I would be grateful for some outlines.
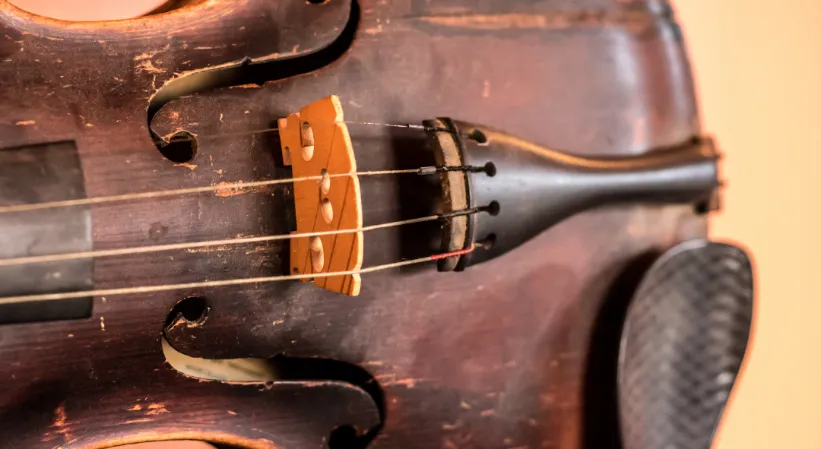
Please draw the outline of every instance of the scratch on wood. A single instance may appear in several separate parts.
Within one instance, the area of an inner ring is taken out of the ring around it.
[[[152,422],[154,418],[137,418],[139,419],[135,419],[123,421],[123,424],[132,424],[141,423]]]
[[[208,247],[196,248],[192,248],[186,249],[186,252],[191,253],[206,253],[218,251],[226,251],[232,248],[226,245],[220,245],[222,246]],[[180,323],[180,324],[184,324],[184,320]]]
[[[232,410],[227,410],[227,413],[231,415],[236,416],[237,414],[238,413]]]
[[[167,409],[165,408],[164,404],[158,403],[152,403],[147,406],[147,409],[146,414],[149,415],[158,415],[164,413],[169,413]]]
[[[164,70],[155,66],[151,60],[145,60],[136,65],[136,69],[151,73],[163,73]]]
[[[134,61],[141,61],[153,58],[156,55],[170,48],[170,44],[168,44],[162,49],[151,51],[149,51],[141,53],[133,58]]]
[[[137,404],[127,410],[132,411],[138,411],[142,410],[142,406],[139,404]]]
[[[68,421],[64,403],[61,403],[54,412],[54,421],[51,427],[56,428],[56,433],[60,434],[65,440],[71,439],[71,430],[68,425]]]
[[[104,317],[101,316],[100,319],[100,325],[101,331],[105,332],[105,328]]]
[[[410,389],[414,388],[419,380],[420,379],[410,378],[404,379],[397,379],[385,381],[384,380],[383,385],[391,385],[391,386],[395,385],[404,386]],[[395,374],[390,374],[383,377],[395,377]]]
[[[383,30],[383,26],[379,23],[376,27],[372,27],[364,29],[363,31],[367,34],[372,36],[381,33]]]
[[[661,17],[650,12],[639,11],[585,10],[587,11],[566,11],[549,14],[528,14],[522,13],[488,14],[446,15],[419,17],[421,21],[440,26],[446,27],[479,30],[537,29],[565,29],[582,26],[623,25],[649,25],[656,19]]]
[[[198,165],[189,163],[177,163],[173,165],[176,167],[183,167],[188,168],[188,169],[193,171],[194,170],[198,167]]]
[[[268,247],[264,245],[259,245],[261,246],[256,246],[254,249],[246,250],[244,254],[247,255],[254,254],[267,251],[269,249]]]
[[[480,416],[482,417],[486,417],[493,416],[496,414],[495,410],[491,409],[487,409],[480,412]]]
[[[215,191],[215,195],[219,197],[230,197],[243,194],[248,193],[249,189],[245,189],[240,187],[233,188],[227,188],[219,189]],[[221,182],[216,185],[230,184],[225,182]]]
[[[66,426],[67,418],[65,410],[65,405],[61,403],[55,411],[55,418],[53,426],[58,428]]]
[[[22,120],[24,121],[19,121],[15,122],[15,125],[18,126],[29,126],[37,124],[35,120]]]

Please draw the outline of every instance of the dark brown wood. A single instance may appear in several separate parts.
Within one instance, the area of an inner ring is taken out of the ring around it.
[[[91,319],[0,326],[0,447],[95,447],[147,439],[192,437],[259,447],[322,447],[334,427],[381,428],[371,446],[389,448],[616,448],[615,363],[619,328],[633,269],[648,255],[705,232],[705,222],[686,207],[634,207],[593,211],[574,217],[499,259],[456,273],[439,273],[431,266],[363,275],[360,297],[341,296],[298,282],[94,299]],[[329,94],[340,95],[348,121],[415,122],[443,115],[493,126],[532,141],[585,154],[628,154],[683,141],[700,132],[690,73],[678,28],[666,4],[658,1],[364,0],[359,4],[336,0],[318,5],[299,0],[216,0],[133,21],[98,24],[70,24],[32,17],[0,0],[0,148],[67,140],[77,143],[89,197],[286,176],[275,135],[213,136],[268,127],[289,112]],[[290,232],[294,225],[289,186],[245,192],[222,192],[92,207],[95,249]],[[211,309],[204,324],[171,326],[165,335],[173,346],[186,354],[209,358],[290,356],[328,359],[367,370],[375,383],[329,374],[262,385],[237,385],[186,378],[164,362],[160,344],[168,315],[177,302],[190,295],[205,297]],[[270,244],[96,260],[94,277],[97,288],[280,274],[287,265],[288,244]],[[418,178],[368,177],[361,180],[365,225],[428,214],[441,193],[437,185],[421,184]],[[419,132],[350,125],[359,170],[414,167],[431,161]],[[366,232],[364,267],[437,252],[436,224]],[[197,156],[182,165],[167,160],[153,143],[183,130],[197,136]],[[242,84],[211,91],[208,86]]]

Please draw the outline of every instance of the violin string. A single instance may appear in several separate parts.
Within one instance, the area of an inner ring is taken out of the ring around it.
[[[209,186],[136,193],[88,198],[6,206],[0,206],[0,214],[16,212],[23,212],[46,209],[135,200],[148,199],[170,196],[226,190],[248,189],[286,183],[316,180],[322,180],[322,175],[246,182],[221,183]],[[412,174],[427,175],[447,171],[484,171],[484,167],[438,167],[431,166],[414,169],[366,171],[362,172],[328,175],[332,178],[346,176],[368,176],[394,174]],[[367,125],[451,132],[450,130],[425,127],[424,125],[345,121],[346,124]],[[239,132],[197,136],[201,138],[215,138],[271,132],[278,131],[278,127],[271,127],[262,129]]]
[[[206,186],[166,190],[133,193],[68,200],[6,206],[0,206],[0,214],[16,212],[24,212],[47,209],[126,201],[150,199],[171,196],[218,191],[243,190],[259,187],[280,184],[309,181],[318,181],[322,179],[323,175],[308,176],[276,179],[259,181],[223,183]],[[476,167],[423,167],[412,169],[382,170],[349,173],[329,174],[330,178],[353,176],[363,177],[368,176],[410,174],[427,175],[444,171],[452,171],[456,169],[462,169],[468,171],[484,170],[484,168]]]
[[[202,288],[273,282],[370,273],[467,254],[475,250],[476,246],[472,245],[467,249],[353,270],[322,273],[302,274],[196,282],[191,283],[133,287],[61,293],[0,297],[0,304],[5,304],[78,298],[93,296],[109,296],[157,292],[190,288]],[[109,250],[94,251],[46,256],[37,256],[0,260],[0,266],[18,265],[88,258],[102,257],[232,244],[260,242],[315,236],[360,232],[429,221],[480,212],[486,208],[472,208],[472,209],[350,229],[231,239]],[[142,199],[225,190],[247,189],[285,183],[322,180],[323,175],[259,181],[226,183],[208,186],[77,199],[0,207],[0,213],[20,212]],[[415,174],[426,175],[446,171],[484,171],[484,167],[422,167],[417,169],[383,170],[327,175],[332,178],[347,176],[370,176],[396,174]],[[413,129],[440,132],[453,132],[453,130],[428,127],[423,125],[344,121],[345,124]],[[259,134],[279,131],[277,126],[240,132],[198,135],[197,138],[208,139]],[[187,140],[193,140],[195,136],[189,136]]]
[[[438,214],[415,218],[354,228],[333,230],[248,237],[169,244],[111,249],[58,254],[0,259],[0,267],[57,262],[72,260],[89,259],[180,250],[231,245],[237,245],[322,236],[364,232],[432,221],[455,216],[470,215],[483,211],[483,208],[473,208],[444,214]]]
[[[370,273],[417,264],[434,261],[450,257],[465,255],[475,250],[476,246],[472,245],[466,249],[408,260],[379,265],[353,270],[321,273],[299,274],[233,279],[172,284],[104,289],[48,294],[39,294],[18,296],[0,297],[0,305],[7,304],[41,301],[50,301],[98,296],[114,296],[132,294],[140,294],[187,289],[209,288],[297,280]]]
[[[383,123],[373,122],[350,121],[334,122],[332,123],[343,123],[347,125],[375,126],[393,128],[400,128],[426,131],[443,132],[453,132],[453,130],[442,128],[436,128],[418,124]],[[277,132],[279,128],[275,126],[271,127],[242,131],[197,135],[196,138],[203,139],[217,139],[227,137],[239,137],[248,135],[261,134],[273,132]],[[178,137],[174,139],[178,141],[183,140],[195,140],[195,137],[186,135],[183,137]]]

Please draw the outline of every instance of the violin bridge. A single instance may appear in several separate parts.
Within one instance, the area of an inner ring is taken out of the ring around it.
[[[296,233],[320,232],[362,228],[362,212],[360,187],[352,144],[338,97],[330,96],[299,109],[299,113],[292,114],[278,121],[278,126],[284,163],[293,167],[293,177],[322,176],[318,181],[295,181],[293,189],[296,219]],[[358,232],[295,238],[291,239],[290,267],[292,274],[321,273],[358,270],[362,267],[363,249],[363,232]],[[305,279],[324,289],[352,296],[359,295],[361,279],[359,274],[342,275]],[[351,176],[330,176],[349,173]]]

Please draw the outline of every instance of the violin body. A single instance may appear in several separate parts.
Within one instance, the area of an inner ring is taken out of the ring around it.
[[[36,303],[26,319],[0,326],[0,447],[97,448],[153,440],[195,439],[250,448],[582,448],[619,446],[615,378],[620,326],[637,273],[651,255],[706,233],[706,219],[687,206],[625,206],[593,210],[566,220],[515,250],[461,272],[439,273],[433,265],[363,274],[360,296],[343,296],[297,281],[92,298],[89,309],[60,319],[39,316]],[[481,0],[330,0],[320,3],[292,0],[192,1],[168,12],[127,21],[71,24],[31,15],[0,0],[0,150],[9,165],[51,160],[51,171],[1,171],[4,201],[65,199],[58,195],[103,196],[288,177],[275,135],[245,132],[268,128],[301,106],[334,93],[343,101],[347,121],[418,122],[438,115],[491,125],[528,140],[590,156],[628,155],[679,143],[701,133],[692,82],[680,31],[668,4],[652,0]],[[290,186],[284,184],[244,191],[231,190],[91,206],[72,211],[40,211],[36,217],[14,216],[17,232],[0,236],[0,245],[9,246],[36,223],[76,223],[71,239],[74,250],[103,249],[291,232],[294,220]],[[288,241],[98,259],[71,267],[72,284],[108,288],[276,275],[288,270]],[[438,185],[403,177],[370,177],[360,180],[365,224],[388,222],[430,214],[440,194]],[[433,164],[418,130],[352,125],[350,130],[359,170],[414,168]],[[185,355],[206,359],[267,358],[288,374],[267,383],[206,381],[180,373],[165,361],[163,341]],[[437,252],[436,222],[365,233],[364,267]],[[208,316],[189,320],[177,305],[192,297],[204,299]],[[357,434],[343,445],[340,429],[352,429]],[[4,282],[26,276],[0,269]]]

